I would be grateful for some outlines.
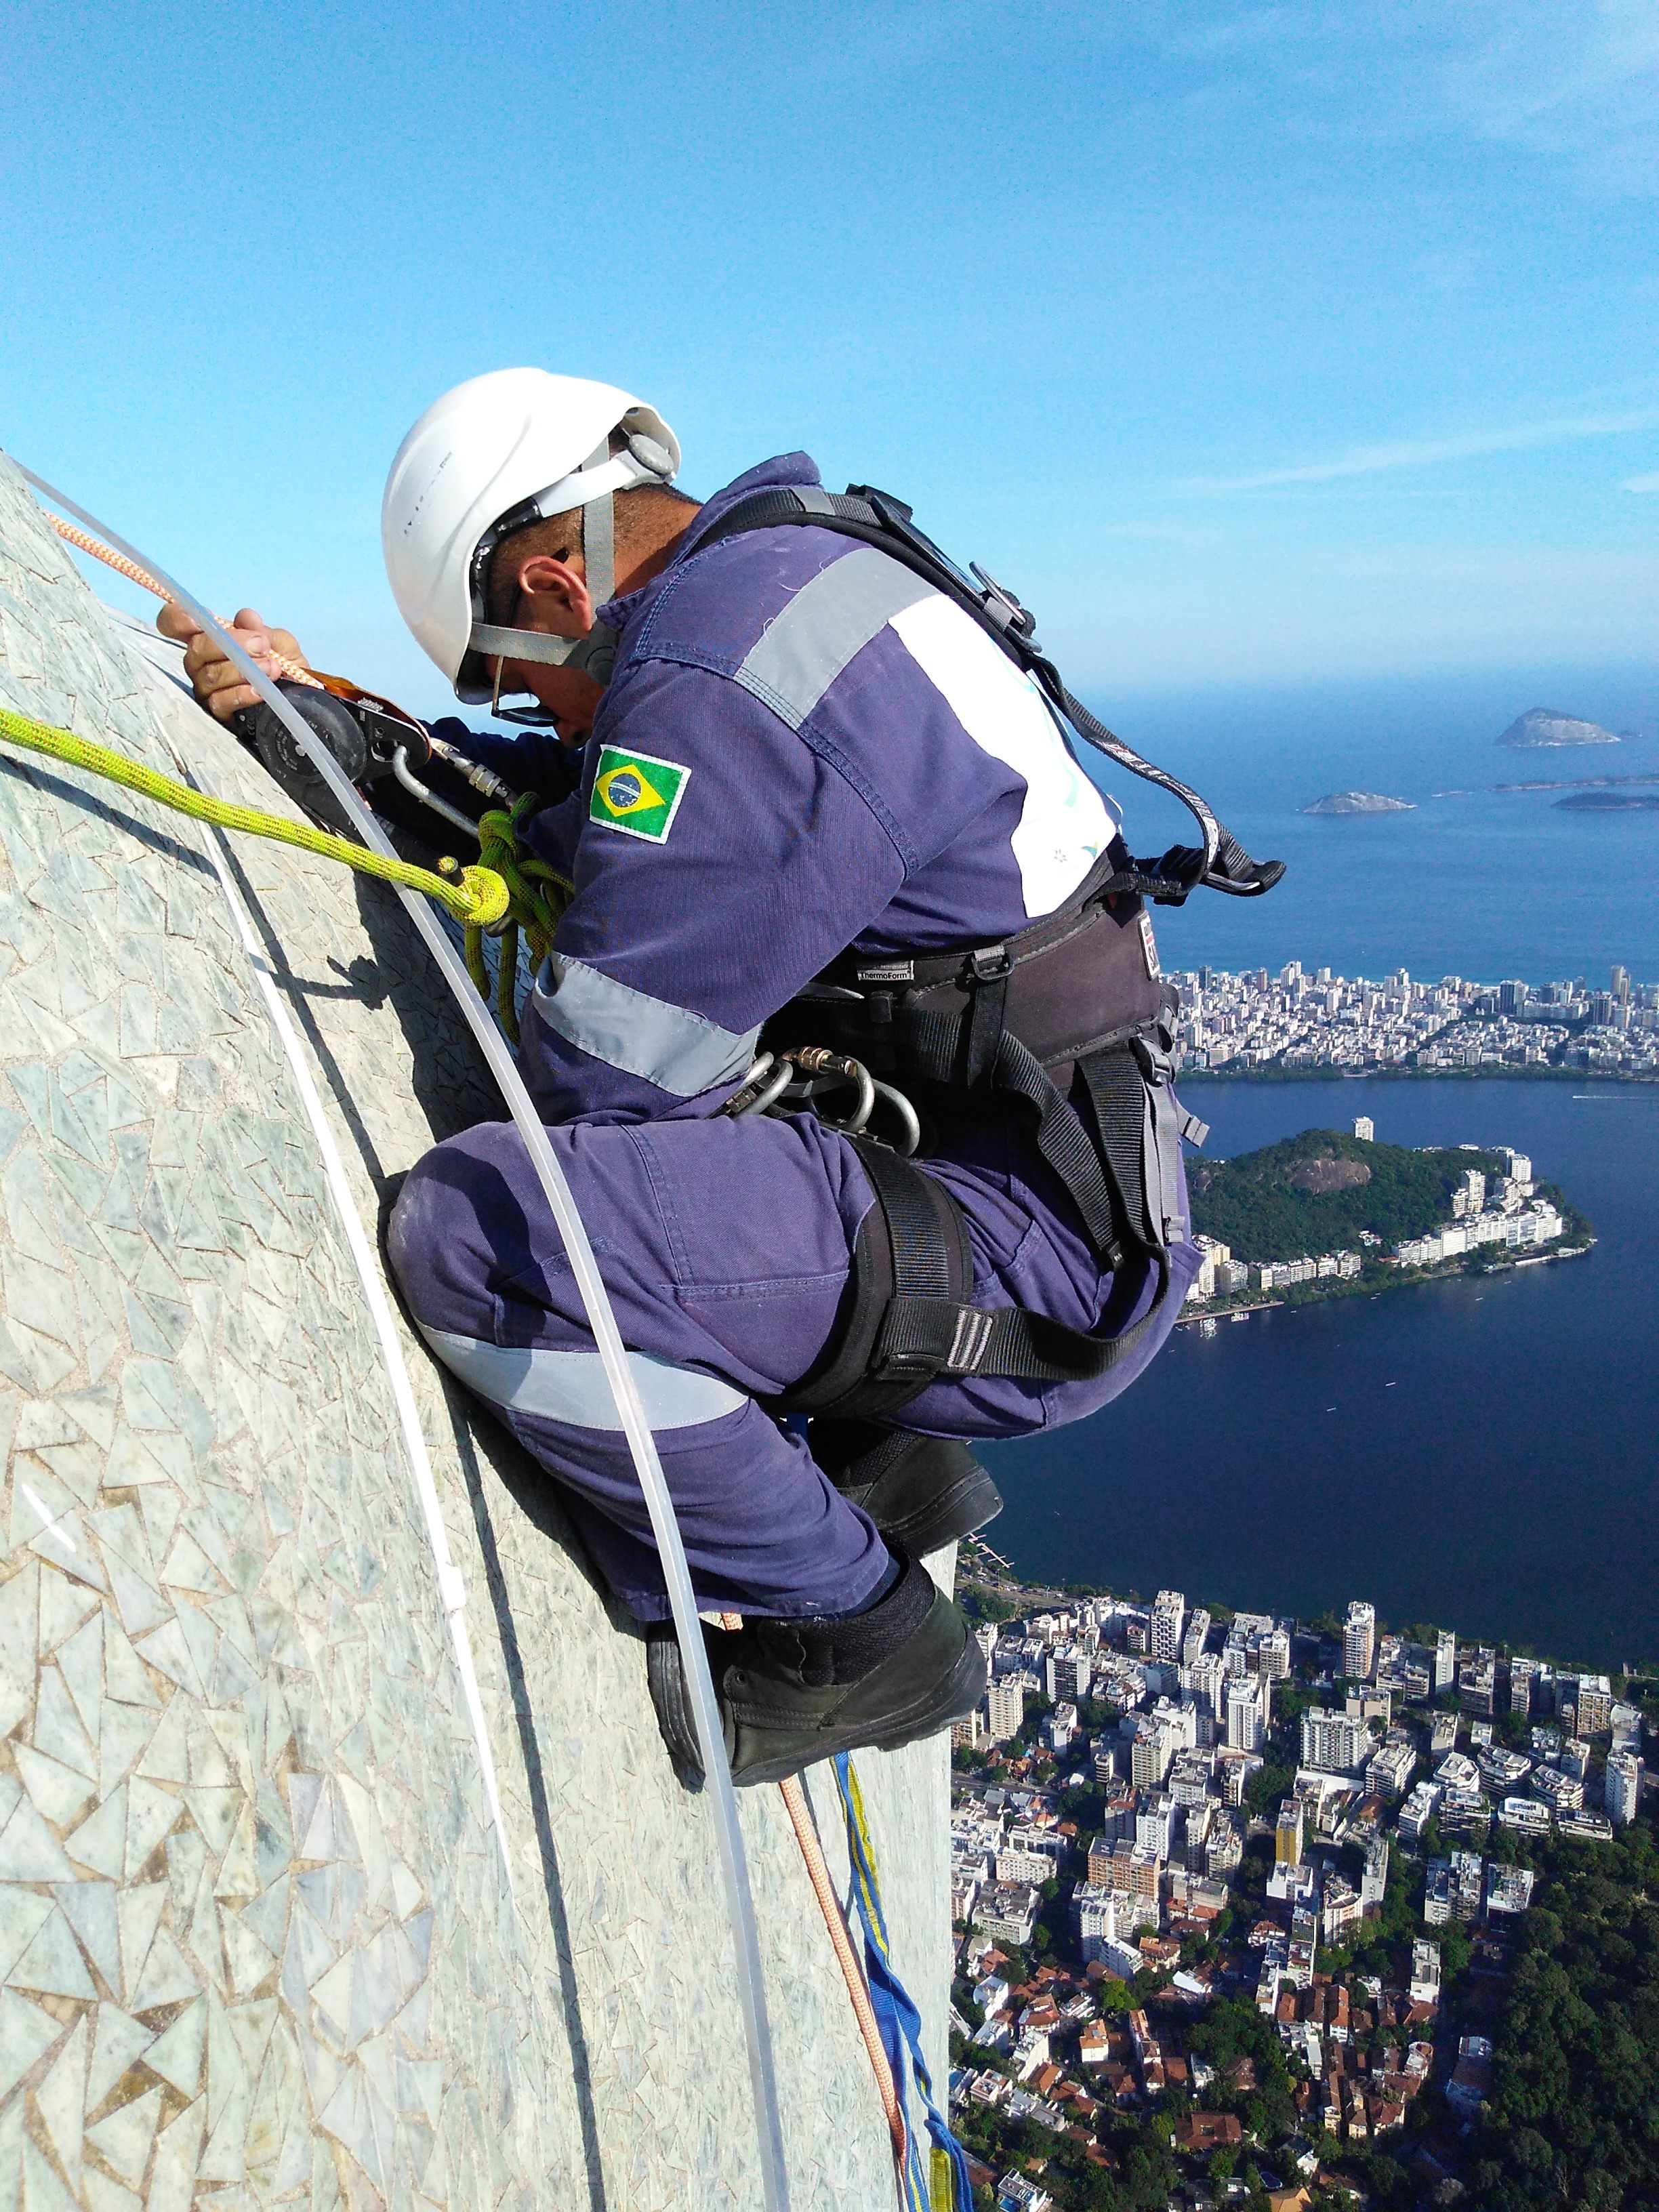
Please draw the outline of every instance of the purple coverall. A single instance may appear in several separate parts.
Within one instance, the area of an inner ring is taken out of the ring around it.
[[[810,1370],[833,1335],[858,1226],[874,1199],[853,1146],[811,1116],[726,1118],[718,1113],[750,1066],[760,1024],[848,945],[870,955],[1001,939],[1064,902],[1117,830],[1116,815],[1076,766],[1038,690],[965,613],[879,550],[810,526],[756,531],[699,552],[701,538],[735,501],[768,484],[817,484],[817,471],[799,453],[751,470],[702,508],[672,565],[646,588],[600,611],[621,646],[572,796],[534,817],[529,838],[576,886],[522,1021],[521,1069],[580,1206],[651,1415],[701,1607],[776,1615],[842,1614],[866,1601],[888,1570],[882,1539],[760,1405]],[[617,1595],[642,1620],[667,1612],[645,1506],[562,1247],[511,1123],[483,1125],[436,1147],[410,1174],[391,1224],[392,1262],[428,1343],[571,1493],[592,1554]],[[1151,1267],[1102,1272],[1071,1201],[1012,1104],[966,1107],[927,1161],[966,1213],[980,1305],[1023,1304],[1074,1328],[1120,1334],[1152,1301]],[[896,1417],[904,1428],[963,1437],[1012,1437],[1080,1418],[1127,1387],[1164,1342],[1197,1263],[1190,1242],[1174,1242],[1170,1293],[1136,1354],[1099,1380],[1054,1384],[969,1377],[934,1382]],[[468,747],[523,784],[513,741],[469,738]]]

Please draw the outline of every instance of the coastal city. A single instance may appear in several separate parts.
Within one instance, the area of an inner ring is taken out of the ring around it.
[[[957,1942],[951,2080],[952,2120],[972,2157],[977,2202],[1009,2212],[1138,2205],[1177,2208],[1468,2202],[1503,2087],[1504,2005],[1530,1911],[1547,1887],[1648,1828],[1644,1745],[1659,1713],[1659,1682],[1565,1668],[1425,1626],[1389,1633],[1368,1601],[1310,1622],[1206,1607],[1166,1589],[1152,1601],[1023,1588],[982,1539],[964,1553],[963,1583],[991,1672],[984,1704],[953,1731],[952,1906]]]
[[[1492,1148],[1504,1171],[1495,1176],[1474,1165],[1464,1170],[1450,1194],[1449,1218],[1424,1234],[1400,1238],[1385,1251],[1381,1237],[1364,1228],[1356,1231],[1356,1247],[1289,1259],[1248,1261],[1235,1255],[1231,1243],[1200,1231],[1193,1239],[1202,1259],[1184,1304],[1183,1318],[1205,1317],[1230,1306],[1237,1313],[1277,1291],[1336,1290],[1363,1277],[1371,1283],[1388,1269],[1407,1273],[1464,1264],[1473,1256],[1504,1254],[1520,1265],[1559,1249],[1568,1225],[1558,1205],[1537,1189],[1531,1158],[1506,1145]],[[1375,1121],[1364,1115],[1352,1121],[1353,1137],[1363,1146],[1375,1143]]]
[[[1485,984],[1449,975],[1433,983],[1413,979],[1403,967],[1377,981],[1335,975],[1325,966],[1311,973],[1292,960],[1273,978],[1265,968],[1235,974],[1206,966],[1174,976],[1182,999],[1179,1041],[1184,1070],[1230,1073],[1330,1069],[1352,1074],[1395,1069],[1448,1073],[1474,1069],[1565,1070],[1630,1078],[1659,1079],[1659,983],[1636,984],[1625,966],[1613,965],[1605,988],[1582,977],[1534,987],[1517,979]]]

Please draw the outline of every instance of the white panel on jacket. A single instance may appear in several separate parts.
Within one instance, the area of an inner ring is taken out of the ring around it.
[[[935,594],[892,617],[889,623],[979,747],[1014,769],[1027,785],[1021,819],[1010,839],[1029,918],[1053,913],[1079,885],[1118,830],[1117,814],[1073,760],[1054,715],[1033,679],[1018,667],[973,618],[943,596]]]

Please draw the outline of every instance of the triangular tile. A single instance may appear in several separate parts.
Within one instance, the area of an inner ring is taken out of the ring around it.
[[[161,2109],[162,2092],[159,2087],[88,2127],[85,2139],[100,2154],[118,2179],[131,2186],[141,2187]]]
[[[150,1583],[126,1561],[106,1547],[104,1556],[111,1589],[125,1628],[130,1637],[137,1638],[155,1630],[170,1618],[170,1608]]]
[[[103,1634],[105,1611],[101,1605],[88,1620],[58,1649],[58,1662],[78,1717],[90,1741],[98,1741],[105,1692],[103,1680]]]
[[[64,1840],[69,1854],[79,1863],[115,1881],[124,1875],[128,1796],[127,1784],[122,1784]],[[0,1854],[3,1851],[4,1837],[0,1835]]]
[[[51,1900],[32,1889],[8,1884],[0,1886],[0,1980],[5,1980],[12,1966],[22,1956],[51,1913]]]
[[[172,1616],[151,1633],[138,1638],[136,1649],[149,1664],[198,1699],[205,1698],[205,1688],[179,1619]]]
[[[211,1598],[223,1595],[227,1586],[224,1579],[188,1529],[179,1529],[161,1571],[163,1585],[179,1588]]]
[[[245,1926],[237,1914],[228,1911],[221,1912],[221,1933],[233,1996],[244,1998],[267,1979],[276,1968],[276,1956],[250,1928]]]
[[[125,1628],[112,1614],[106,1613],[105,1620],[105,1687],[106,1698],[133,1706],[155,1708],[161,1702]]]
[[[156,1726],[157,1716],[153,1709],[122,1705],[111,1700],[104,1705],[100,1735],[100,1797],[106,1800],[125,1779],[149,1741]]]
[[[43,1571],[37,1562],[33,1561],[0,1584],[0,1714],[7,1731],[28,1712],[33,1702],[38,1656],[39,1579]]]
[[[84,1999],[95,1998],[96,1992],[69,1924],[60,1909],[54,1908],[21,1956],[14,1964],[5,1978],[12,1986],[44,1994]]]
[[[187,2005],[145,2054],[144,2064],[189,2100],[196,2096],[200,2087],[207,2024],[207,2006],[204,1998]]]
[[[155,1936],[132,2002],[134,2011],[145,2011],[196,1996],[200,1990],[200,1978],[191,1969],[169,1933],[163,1928]]]
[[[78,2207],[41,2152],[33,2142],[25,2142],[23,2162],[27,2212],[79,2212]]]
[[[73,1820],[95,1792],[93,1780],[25,1744],[14,1742],[12,1747],[17,1772],[23,1782],[32,1803],[44,1819],[60,1827]]]
[[[31,1735],[33,1747],[91,1779],[98,1771],[95,1717],[92,1734],[84,1727],[58,1665],[47,1662],[40,1670],[38,1701]]]
[[[152,1855],[174,1826],[183,1809],[179,1799],[136,1776],[128,1786],[128,1814],[125,1875],[129,1881],[137,1878]]]
[[[9,2096],[14,2087],[63,2033],[63,2024],[9,1990],[0,1991],[0,2100]]]
[[[122,1966],[123,1997],[130,2008],[134,2006],[135,1996],[168,1896],[168,1885],[163,1881],[134,1886],[121,1892],[118,1899],[118,1917]]]
[[[172,2121],[157,2139],[149,2186],[146,2199],[146,2212],[190,2212],[192,2203],[211,2204],[212,2197],[198,2198],[195,2187],[199,2166],[207,2100],[199,2098]],[[222,2197],[226,2212],[230,2212],[229,2203]]]
[[[188,1787],[184,1793],[185,1800],[213,1858],[217,1862],[228,1844],[239,1815],[246,1802],[240,1787],[207,1788]]]
[[[45,1565],[40,1570],[40,1650],[44,1656],[78,1629],[99,1607],[98,1596],[81,1580],[73,1580]]]
[[[122,2011],[118,2006],[107,2002],[99,2005],[87,2090],[87,2112],[94,2112],[155,2039],[155,2032]]]
[[[87,2212],[144,2212],[143,2199],[108,2176],[94,2170],[85,2170],[83,2173],[82,2189]]]
[[[98,1881],[62,1883],[56,1887],[53,1893],[88,1957],[110,1991],[118,1994],[121,1985],[116,1889],[112,1884]]]
[[[220,1899],[252,1899],[260,1893],[260,1881],[256,1853],[256,1831],[253,1806],[243,1797],[232,1835],[220,1863],[214,1886],[214,1894]]]
[[[84,2120],[88,2036],[87,2018],[82,2014],[51,2069],[34,2090],[35,2103],[54,2153],[72,2188],[79,2189],[81,2179],[82,2140]]]
[[[171,1698],[136,1773],[149,1782],[169,1782],[183,1785],[188,1779],[188,1737],[191,1705],[189,1698],[175,1692]]]
[[[32,1803],[26,1798],[16,1804],[0,1834],[0,1881],[52,1881],[73,1878],[73,1871],[62,1849]]]

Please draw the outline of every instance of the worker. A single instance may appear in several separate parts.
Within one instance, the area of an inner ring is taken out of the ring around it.
[[[617,387],[517,368],[463,383],[420,416],[392,464],[382,513],[387,571],[402,614],[463,702],[538,720],[542,732],[466,735],[466,750],[544,802],[525,836],[574,887],[524,1013],[520,1066],[586,1222],[659,1449],[700,1608],[742,1619],[707,1633],[736,1779],[772,1779],[843,1748],[900,1746],[966,1716],[984,1692],[984,1662],[969,1623],[921,1563],[1001,1504],[966,1440],[1017,1437],[1088,1415],[1133,1380],[1162,1345],[1196,1268],[1167,1066],[1169,997],[1141,901],[1127,894],[1118,811],[1078,768],[1044,695],[975,611],[844,520],[804,453],[768,459],[700,505],[675,487],[680,448],[661,416]],[[696,1765],[646,1506],[567,1257],[519,1135],[502,1121],[441,1142],[406,1177],[388,1231],[391,1264],[427,1343],[568,1492],[594,1563],[647,1632],[653,1695],[678,1767]],[[224,717],[253,701],[239,672],[176,607],[163,612],[201,699]],[[727,1111],[765,1097],[764,1045],[784,1020],[799,1092],[816,1042],[826,1077],[800,1110]],[[246,609],[237,623],[256,659],[300,649]]]

